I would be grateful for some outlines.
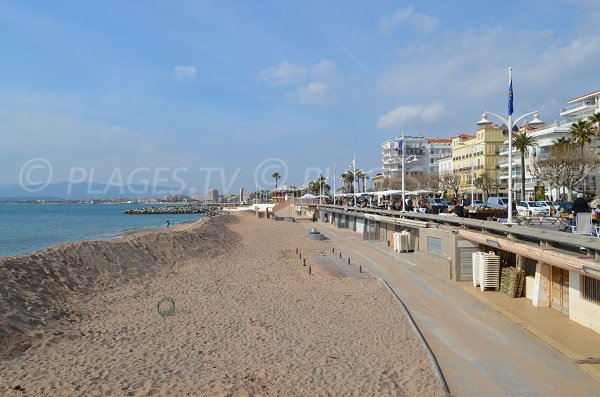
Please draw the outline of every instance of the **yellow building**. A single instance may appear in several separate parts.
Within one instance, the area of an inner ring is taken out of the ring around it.
[[[508,139],[506,131],[494,126],[487,126],[476,131],[473,135],[462,134],[452,139],[452,166],[453,172],[460,174],[460,187],[459,194],[468,198],[473,190],[475,199],[483,199],[483,191],[474,186],[473,181],[484,174],[487,174],[492,181],[500,181],[500,165],[502,157],[500,153],[504,143]],[[490,189],[490,195],[493,195],[495,189]],[[506,189],[501,189],[504,194]]]

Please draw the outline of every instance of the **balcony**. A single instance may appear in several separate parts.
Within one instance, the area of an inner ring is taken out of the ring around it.
[[[571,105],[560,110],[560,115],[564,117],[565,116],[572,115],[580,112],[589,110],[593,109],[596,105],[596,100],[585,100],[585,101]]]

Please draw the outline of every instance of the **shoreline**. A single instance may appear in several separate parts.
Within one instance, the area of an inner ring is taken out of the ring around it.
[[[47,252],[44,262],[52,265],[41,272],[37,262],[29,264],[0,262],[0,277],[6,278],[0,285],[13,299],[27,301],[30,308],[22,307],[22,323],[15,322],[18,310],[7,316],[5,307],[0,306],[4,318],[11,318],[14,326],[27,324],[27,318],[44,315],[42,323],[23,334],[29,339],[12,357],[0,362],[0,393],[6,395],[18,385],[31,394],[92,395],[156,394],[199,395],[259,394],[288,395],[356,394],[365,395],[394,394],[443,396],[444,392],[425,353],[398,304],[378,279],[345,277],[328,272],[313,263],[313,274],[309,275],[293,251],[297,247],[309,261],[319,259],[327,243],[308,240],[302,226],[259,219],[252,215],[240,214],[203,219],[175,230],[142,232],[109,242],[70,243]],[[155,303],[166,296],[174,298],[176,310],[174,317],[160,318]],[[30,274],[23,286],[14,271]]]
[[[156,230],[167,229],[167,228],[164,222],[156,225],[141,226],[138,228],[124,228],[117,230],[108,230],[97,232],[93,232],[83,233],[78,237],[71,239],[67,239],[63,241],[54,242],[49,245],[27,251],[4,255],[0,255],[0,260],[14,256],[29,255],[35,254],[40,251],[53,248],[60,245],[70,243],[75,243],[87,241],[109,241],[118,240],[131,234],[140,233]],[[180,215],[185,215],[196,216],[193,218],[171,222],[170,228],[175,228],[179,226],[196,222],[206,217],[208,215],[196,214],[177,214]]]

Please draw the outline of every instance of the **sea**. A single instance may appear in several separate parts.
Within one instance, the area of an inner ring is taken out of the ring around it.
[[[161,205],[135,204],[58,204],[40,203],[38,204],[0,204],[0,257],[28,253],[60,243],[84,240],[107,240],[119,238],[126,232],[150,229],[165,226],[168,219],[172,225],[190,222],[202,218],[202,214],[158,215],[124,215],[125,210],[135,208],[157,206]]]

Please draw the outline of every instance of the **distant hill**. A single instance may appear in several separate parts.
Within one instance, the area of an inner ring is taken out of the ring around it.
[[[100,199],[111,198],[127,198],[150,197],[161,198],[168,194],[180,194],[189,195],[188,191],[181,191],[181,189],[164,186],[149,186],[138,184],[127,185],[123,186],[109,185],[98,183],[88,183],[84,182],[78,183],[59,182],[55,183],[51,183],[38,191],[41,186],[30,185],[25,188],[18,184],[14,184],[0,185],[0,200],[54,200],[58,199],[75,200]]]

